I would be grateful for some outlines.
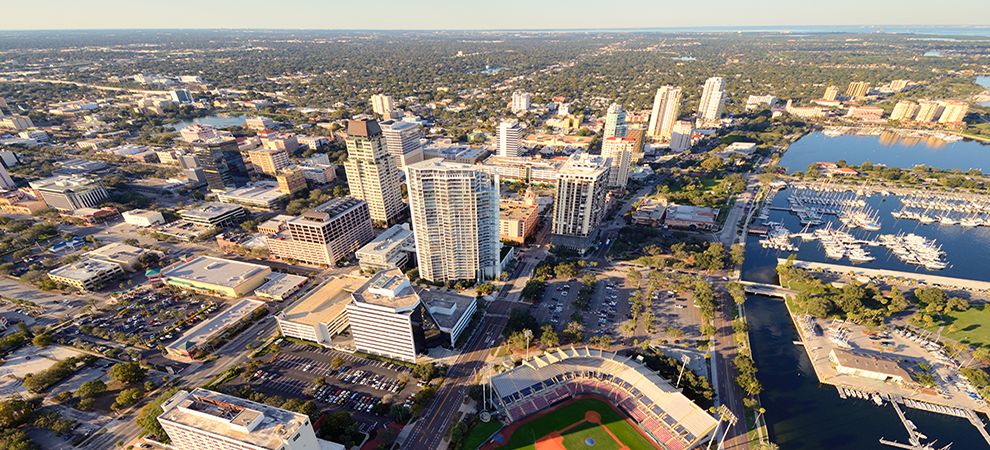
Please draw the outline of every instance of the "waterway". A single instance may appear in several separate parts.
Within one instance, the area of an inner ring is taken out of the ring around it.
[[[903,443],[907,442],[907,434],[891,406],[878,407],[869,400],[840,399],[834,387],[819,384],[804,348],[791,343],[799,337],[782,302],[771,298],[750,296],[746,303],[747,316],[750,323],[750,337],[758,370],[757,376],[766,389],[760,396],[770,430],[771,441],[788,450],[854,449],[861,450],[889,450],[893,448],[878,443],[880,437]],[[985,449],[987,444],[967,420],[903,407],[907,418],[913,421],[932,440],[937,439],[939,448],[951,442],[953,449]],[[770,281],[762,278],[755,281]]]
[[[975,81],[978,85],[982,86],[988,90],[990,90],[990,76],[978,76]],[[986,106],[990,107],[990,102],[979,103],[980,106]]]
[[[188,120],[180,121],[170,125],[173,129],[178,130],[195,124],[204,125],[210,125],[217,128],[224,128],[232,126],[242,126],[245,121],[251,117],[242,115],[223,115],[215,114],[208,116]]]
[[[960,141],[950,142],[935,138],[910,138],[891,131],[886,131],[879,136],[843,135],[831,137],[818,132],[812,133],[800,139],[789,147],[779,163],[780,167],[786,168],[790,172],[805,171],[812,163],[844,160],[851,165],[859,165],[866,161],[878,164],[909,169],[919,164],[944,169],[960,169],[964,171],[974,168],[990,173],[990,143],[982,142],[966,139]]]
[[[931,273],[942,276],[990,281],[990,271],[986,270],[985,255],[990,254],[990,227],[964,228],[958,225],[946,226],[935,224],[926,225],[916,220],[897,220],[890,215],[890,211],[899,211],[902,207],[898,197],[893,195],[885,197],[876,194],[869,198],[864,198],[868,206],[878,214],[882,227],[880,231],[867,231],[860,228],[847,230],[860,240],[874,240],[880,234],[914,233],[936,241],[946,253],[945,259],[951,266]],[[748,236],[746,244],[747,251],[744,266],[745,277],[755,277],[763,280],[772,279],[777,258],[787,258],[791,253],[762,248],[757,236]],[[883,247],[864,246],[877,260],[856,265],[874,269],[930,273],[923,267],[904,263]],[[797,258],[804,261],[824,262],[853,265],[848,259],[836,260],[827,258],[821,245],[818,241],[801,242],[798,238],[791,241],[799,246]],[[793,233],[799,232],[802,228],[798,217],[786,211],[770,211],[770,221],[781,222]],[[788,189],[778,192],[772,205],[783,208],[788,207],[787,198],[792,191]],[[834,215],[824,215],[823,220],[832,222],[834,228],[842,225]]]

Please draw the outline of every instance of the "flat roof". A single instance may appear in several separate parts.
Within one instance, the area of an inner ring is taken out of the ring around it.
[[[273,272],[265,277],[268,281],[254,291],[256,295],[262,294],[274,297],[279,297],[300,286],[306,282],[309,278],[302,276]]]
[[[439,327],[449,330],[453,328],[469,310],[472,304],[476,301],[475,298],[455,293],[436,290],[423,289],[418,292],[421,299],[428,307],[431,315]]]
[[[180,215],[184,218],[196,218],[206,220],[224,215],[235,211],[239,209],[243,210],[243,207],[239,205],[215,202],[208,202],[200,206],[186,211]]]
[[[220,194],[220,198],[242,199],[254,201],[261,201],[269,203],[277,200],[287,195],[279,191],[278,183],[274,184],[261,182],[253,186],[249,186],[236,189]]]
[[[119,243],[111,243],[89,252],[88,255],[105,258],[113,260],[120,260],[132,258],[137,258],[148,250],[117,242]]]
[[[522,203],[500,202],[500,219],[507,220],[524,220],[531,216],[532,214],[537,208],[536,206],[528,206]]]
[[[366,278],[346,275],[342,277],[332,277],[301,299],[297,301],[280,315],[278,320],[311,325],[315,325],[319,323],[329,323],[345,311],[346,305],[350,302],[352,293],[369,280]]]
[[[413,232],[401,224],[391,227],[373,240],[358,250],[355,254],[378,255],[386,255],[394,248],[401,245],[413,235]]]
[[[328,222],[353,208],[357,207],[365,201],[348,196],[331,200],[312,209],[289,221],[291,223],[318,223],[320,224]]]
[[[600,173],[608,170],[607,159],[599,155],[591,155],[587,153],[576,153],[566,161],[561,168],[559,173],[563,176],[598,176]]]
[[[355,302],[384,307],[393,308],[398,311],[411,308],[420,302],[420,298],[409,283],[405,275],[397,267],[378,272],[368,280],[352,294]]]
[[[58,268],[49,272],[49,274],[73,280],[81,281],[85,281],[102,272],[121,267],[118,264],[93,258],[87,258]]]
[[[265,303],[261,301],[243,298],[230,307],[224,310],[218,315],[202,322],[183,334],[181,338],[167,345],[167,348],[174,349],[179,349],[199,346],[204,344],[217,333],[236,323],[253,312],[257,308],[263,306]]]
[[[669,205],[667,209],[667,219],[703,222],[714,222],[715,218],[715,210],[711,208],[682,205]]]
[[[254,446],[275,450],[283,446],[283,441],[288,439],[309,421],[307,416],[282,409],[228,395],[197,388],[191,392],[179,391],[162,406],[165,411],[159,418],[166,421],[181,424],[188,427],[222,436]],[[249,423],[261,416],[265,417],[251,431],[244,431]]]
[[[258,275],[263,271],[269,269],[267,266],[204,256],[200,256],[190,261],[178,263],[165,269],[163,274],[164,278],[175,278],[183,280],[233,288]]]
[[[127,211],[122,214],[124,215],[134,217],[138,217],[151,218],[155,216],[161,216],[161,212],[146,210],[138,209],[134,209],[136,210]]]
[[[32,181],[28,184],[33,188],[41,190],[66,191],[81,188],[87,188],[100,182],[98,179],[79,175],[59,175],[35,181]]]

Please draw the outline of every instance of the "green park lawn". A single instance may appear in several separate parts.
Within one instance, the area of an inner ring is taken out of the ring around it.
[[[941,314],[946,325],[942,332],[942,336],[978,347],[990,347],[990,309],[984,304],[973,303],[966,311],[953,311]],[[938,332],[939,325],[925,329],[934,333]],[[955,331],[950,331],[950,326],[954,326]]]

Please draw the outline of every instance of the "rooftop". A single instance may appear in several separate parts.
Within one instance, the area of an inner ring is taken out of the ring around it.
[[[342,277],[332,277],[282,313],[280,320],[313,325],[330,322],[344,312],[346,305],[350,302],[352,293],[369,280],[362,277],[344,276]]]
[[[359,200],[353,197],[346,196],[331,200],[289,221],[293,223],[302,223],[311,222],[324,223],[363,203],[363,200]]]
[[[246,317],[258,308],[266,304],[261,301],[244,298],[232,306],[224,310],[215,316],[198,324],[183,334],[181,338],[167,345],[167,347],[175,349],[188,348],[194,348],[207,343],[212,338],[222,331]]]
[[[278,183],[266,182],[258,182],[253,185],[236,189],[220,194],[221,199],[227,198],[235,200],[241,200],[258,201],[268,203],[273,202],[287,195],[279,191]]]
[[[178,263],[165,269],[163,275],[164,277],[216,285],[231,288],[235,287],[256,276],[270,268],[266,266],[204,256],[200,256],[190,261]]]
[[[378,272],[352,294],[355,303],[365,303],[371,305],[394,309],[397,313],[412,309],[420,302],[420,298],[413,289],[405,275],[397,267]]]
[[[500,202],[499,206],[500,210],[500,219],[505,220],[526,220],[536,210],[537,206],[528,206],[522,203],[518,203]]]
[[[667,209],[667,219],[714,223],[715,219],[715,210],[711,208],[682,205],[669,205]]]
[[[412,231],[402,224],[391,227],[376,238],[361,248],[356,252],[359,256],[363,254],[368,255],[386,255],[397,246],[400,246],[413,235]]]
[[[152,218],[162,213],[158,213],[160,212],[138,209],[133,210],[122,213],[131,217],[135,217]]]
[[[377,134],[382,134],[382,130],[376,121],[362,120],[349,120],[347,130],[348,136],[355,136],[366,137],[373,136]]]
[[[243,207],[239,205],[214,202],[208,202],[196,208],[188,210],[180,215],[187,219],[191,218],[196,219],[207,220],[225,215],[232,212],[243,209]]]
[[[476,301],[475,298],[451,292],[436,290],[423,289],[419,291],[419,296],[429,309],[431,315],[439,327],[446,330],[451,330],[468,311],[471,305]]]
[[[280,297],[295,288],[305,283],[308,279],[307,277],[273,272],[265,278],[269,281],[255,290],[255,295],[267,295],[273,297]]]
[[[110,243],[88,253],[89,255],[110,260],[124,260],[132,258],[136,258],[147,251],[147,250],[121,243]]]
[[[30,182],[29,185],[33,188],[41,190],[62,191],[68,191],[80,188],[88,188],[92,185],[98,183],[99,179],[86,177],[82,175],[61,175]]]
[[[912,381],[911,375],[900,365],[896,359],[882,356],[848,351],[833,348],[831,352],[835,355],[834,361],[840,366],[849,368],[901,377],[904,381]]]
[[[308,426],[309,421],[307,416],[282,409],[215,392],[198,388],[190,392],[180,391],[161,406],[164,412],[159,419],[222,436],[254,446],[275,450],[282,447],[284,440],[288,440],[301,426]]]
[[[567,160],[561,168],[560,172],[562,176],[598,176],[600,172],[608,170],[607,158],[597,155],[592,155],[583,153],[576,153]]]
[[[52,275],[79,281],[85,281],[102,272],[116,268],[120,268],[119,264],[108,262],[93,258],[88,258],[63,266],[49,272]]]

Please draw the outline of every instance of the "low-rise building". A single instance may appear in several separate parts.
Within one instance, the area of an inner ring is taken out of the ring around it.
[[[664,220],[664,224],[670,227],[687,228],[691,229],[710,230],[714,229],[718,210],[712,208],[682,205],[676,205],[670,204],[666,209],[666,215]]]
[[[538,222],[539,213],[538,208],[535,204],[528,204],[520,202],[506,202],[504,201],[499,204],[500,212],[499,216],[500,228],[500,239],[504,241],[510,241],[520,243],[524,243],[526,238],[532,234]]]
[[[15,214],[23,214],[30,215],[48,207],[44,201],[36,198],[30,189],[23,188],[19,190],[0,191],[0,212]]]
[[[332,277],[316,288],[310,291],[306,296],[292,304],[289,308],[275,316],[281,333],[285,336],[317,343],[328,347],[332,345],[332,339],[343,332],[348,328],[347,307],[351,300],[351,294],[366,282],[368,278],[349,276]]]
[[[512,157],[490,156],[483,164],[480,169],[499,177],[501,181],[519,181],[524,183],[533,184],[556,185],[558,174],[565,161],[552,159],[541,159],[537,157]]]
[[[110,139],[96,138],[91,138],[89,139],[84,139],[76,142],[76,144],[80,149],[87,150],[96,150],[107,147],[113,143]]]
[[[537,147],[550,148],[563,151],[568,150],[587,149],[593,140],[594,136],[559,135],[537,134],[531,134],[524,137],[521,141],[521,146],[531,148]]]
[[[255,296],[260,298],[283,301],[299,290],[309,279],[303,276],[272,272],[266,278],[266,283],[255,290]]]
[[[265,117],[257,117],[253,118],[250,118],[245,121],[245,127],[255,130],[263,130],[270,129],[275,127],[275,123],[272,119]]]
[[[239,224],[242,219],[246,216],[246,212],[243,207],[239,205],[226,203],[209,202],[179,214],[182,219],[190,223],[207,226],[227,227]]]
[[[234,298],[241,297],[250,293],[265,283],[268,276],[271,272],[271,268],[261,265],[204,256],[200,256],[191,260],[181,261],[162,270],[162,277],[167,284],[186,290],[204,294]]]
[[[295,217],[287,215],[278,215],[268,220],[258,226],[258,233],[276,234],[286,229],[288,221],[293,219]]]
[[[136,226],[145,227],[149,227],[157,225],[164,224],[165,220],[161,212],[138,209],[136,209],[122,213],[125,223]]]
[[[225,192],[218,192],[218,200],[222,203],[232,203],[259,208],[270,209],[274,206],[281,200],[285,198],[286,194],[282,192],[278,183],[269,181],[259,181],[248,186]]]
[[[877,122],[882,121],[883,108],[870,106],[853,106],[849,108],[845,117],[848,119],[856,119],[868,122]]]
[[[112,263],[117,264],[125,271],[130,272],[136,271],[139,264],[140,257],[150,251],[145,249],[121,243],[110,243],[87,253],[88,257]]]
[[[632,215],[633,223],[640,226],[657,227],[663,224],[666,211],[666,202],[662,200],[647,199],[643,200],[639,207]]]
[[[430,315],[441,333],[441,337],[445,342],[449,342],[451,348],[455,347],[457,341],[470,322],[477,309],[477,300],[472,297],[445,291],[422,289],[418,293],[429,311]]]
[[[89,226],[94,225],[108,221],[120,215],[118,211],[115,207],[95,208],[84,208],[76,209],[72,211],[66,211],[60,212],[60,216],[69,219],[74,223]]]
[[[55,282],[73,287],[82,291],[92,291],[97,290],[105,286],[116,277],[124,273],[122,267],[118,264],[94,258],[86,258],[81,260],[55,269],[48,274],[50,279]]]
[[[829,354],[829,361],[835,365],[835,369],[841,374],[845,374],[901,384],[912,381],[910,373],[902,367],[897,359],[880,355],[873,355],[833,348]]]
[[[489,149],[481,147],[474,147],[467,145],[453,145],[449,146],[439,145],[428,145],[423,147],[423,160],[427,160],[435,158],[441,158],[451,161],[464,164],[477,164],[485,159],[491,152]]]
[[[102,161],[90,161],[79,159],[70,159],[68,160],[55,162],[54,165],[59,168],[52,171],[52,175],[71,175],[85,173],[90,173],[105,169],[108,165]]]
[[[94,177],[88,177],[80,175],[73,175],[69,176],[57,176],[30,182],[30,186],[40,194],[49,207],[61,211],[72,211],[79,208],[93,208],[98,206],[108,195],[100,180]]]
[[[13,115],[11,116],[0,116],[0,128],[3,128],[17,130],[24,130],[35,126],[29,117],[17,115]]]
[[[359,261],[360,267],[364,270],[381,270],[393,268],[404,268],[411,258],[411,254],[415,253],[415,241],[413,232],[409,229],[407,224],[399,224],[388,229],[356,252],[356,256]]]

